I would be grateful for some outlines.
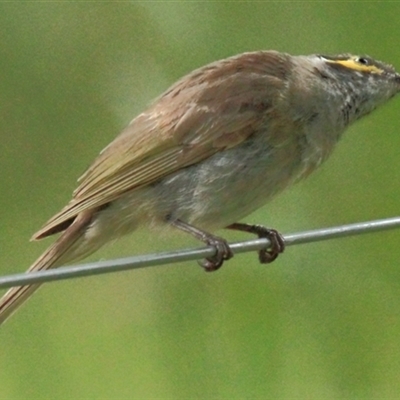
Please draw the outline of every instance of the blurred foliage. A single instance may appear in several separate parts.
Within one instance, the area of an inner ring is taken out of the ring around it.
[[[205,274],[193,263],[155,268],[113,275],[49,284],[1,329],[0,362],[1,399],[226,399],[260,398],[283,399],[394,399],[400,396],[400,284],[398,231],[291,248],[270,267],[257,265],[255,254],[239,255],[216,274]],[[69,200],[75,180],[97,154],[147,103],[185,73],[211,61],[248,50],[275,49],[296,54],[349,52],[369,54],[400,67],[400,55],[397,49],[400,4],[395,2],[162,2],[13,2],[0,4],[0,88],[1,186],[0,267],[2,275],[24,270],[49,243],[29,244],[26,239]],[[287,232],[395,215],[398,211],[400,164],[398,153],[400,146],[399,98],[349,129],[338,149],[320,171],[247,219],[267,224]],[[173,240],[154,232],[139,232],[95,255],[94,259],[185,247],[188,239],[179,235]],[[244,238],[230,233],[228,238]]]

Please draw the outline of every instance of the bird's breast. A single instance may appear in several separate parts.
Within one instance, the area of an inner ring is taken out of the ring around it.
[[[288,135],[286,131],[280,135],[268,136],[268,129],[272,128],[267,126],[264,131],[259,131],[237,146],[220,151],[207,159],[178,171],[162,179],[154,188],[158,202],[157,209],[163,214],[167,214],[206,229],[221,228],[244,217],[264,204],[293,181],[301,169],[302,155],[295,135]]]

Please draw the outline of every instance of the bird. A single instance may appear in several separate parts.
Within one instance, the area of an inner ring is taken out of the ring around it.
[[[281,191],[313,172],[330,154],[348,126],[400,92],[400,75],[392,66],[364,55],[342,54],[331,56],[321,54],[293,55],[272,50],[263,50],[244,53],[214,62],[194,70],[176,82],[142,112],[102,151],[83,175],[69,203],[37,232],[32,239],[37,240],[58,234],[58,238],[32,265],[27,272],[47,270],[84,258],[108,242],[134,231],[140,226],[163,226],[179,229],[215,248],[215,255],[199,262],[206,271],[215,271],[233,255],[228,242],[213,232],[224,228],[248,232],[270,239],[270,248],[258,251],[261,263],[272,262],[284,249],[284,239],[278,231],[258,225],[250,225],[239,221],[265,204]],[[0,300],[0,323],[4,322],[19,306],[37,290],[40,283],[10,288]]]

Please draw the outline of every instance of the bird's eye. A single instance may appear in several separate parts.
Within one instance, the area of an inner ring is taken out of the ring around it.
[[[359,57],[354,60],[360,64],[365,65],[369,65],[369,60],[367,58],[363,57]]]

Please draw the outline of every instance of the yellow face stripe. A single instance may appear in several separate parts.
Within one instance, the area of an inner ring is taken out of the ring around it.
[[[336,64],[339,64],[347,68],[357,71],[364,72],[377,73],[379,74],[384,72],[383,70],[373,65],[364,65],[359,62],[358,63],[356,58],[352,59],[342,60],[327,60],[328,62]]]

